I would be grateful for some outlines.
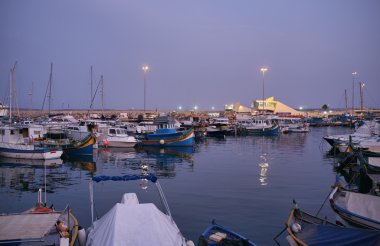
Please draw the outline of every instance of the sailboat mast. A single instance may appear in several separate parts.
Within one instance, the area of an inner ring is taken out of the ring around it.
[[[51,63],[50,75],[49,80],[49,93],[48,112],[50,116],[51,107],[52,95],[52,79],[53,63]]]
[[[101,96],[102,110],[102,114],[104,114],[104,111],[103,113],[104,109],[104,84],[103,75],[101,75]]]
[[[10,102],[9,109],[9,123],[12,123],[12,105],[14,98],[15,77],[15,73],[17,62],[17,60],[14,64],[14,65],[10,70],[10,87],[9,104]]]
[[[344,92],[345,94],[345,108],[346,114],[348,112],[348,108],[347,97],[347,91],[346,88]]]
[[[10,91],[9,92],[9,122],[11,125],[12,121],[12,89],[13,91],[12,84],[12,69],[10,69],[9,80]]]
[[[92,109],[92,105],[93,93],[93,68],[91,65],[90,70],[90,87],[91,89],[90,94],[91,92],[90,99],[90,110]]]

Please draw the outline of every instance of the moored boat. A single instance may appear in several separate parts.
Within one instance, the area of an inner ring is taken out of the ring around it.
[[[28,210],[22,213],[2,214],[0,216],[0,245],[46,245],[73,246],[76,240],[80,229],[76,218],[70,210],[68,205],[63,211],[56,211],[53,206],[47,207],[42,201],[41,188],[38,193],[38,200],[37,204]]]
[[[151,245],[182,246],[193,245],[191,241],[187,241],[182,235],[171,215],[170,210],[157,177],[152,174],[144,174],[140,175],[110,176],[101,176],[93,177],[91,181],[98,182],[110,180],[115,181],[129,181],[131,180],[150,181],[156,184],[161,200],[165,207],[166,213],[158,209],[154,203],[140,203],[136,193],[125,193],[120,203],[116,203],[109,211],[98,220],[93,222],[91,227],[88,229],[87,246],[104,245]]]
[[[330,194],[329,199],[331,208],[341,217],[348,222],[354,225],[365,228],[376,230],[380,230],[380,197],[372,195],[364,194],[346,190],[338,186],[336,186]]]
[[[116,127],[109,127],[107,130],[107,134],[104,140],[103,141],[104,146],[111,147],[128,148],[132,148],[136,145],[137,141],[136,138],[127,134],[127,130],[122,128]]]
[[[207,246],[228,245],[253,246],[257,245],[252,242],[252,241],[245,237],[231,230],[230,229],[218,224],[213,220],[210,226],[205,229],[205,230],[200,237],[198,242],[198,246]]]
[[[23,159],[38,159],[43,160],[60,158],[63,152],[61,147],[53,146],[39,146],[34,144],[34,139],[29,137],[28,128],[17,126],[6,125],[0,127],[0,155],[4,157]]]
[[[286,225],[287,231],[289,235],[287,239],[290,245],[298,245],[302,246],[311,245],[364,245],[376,245],[380,243],[380,232],[376,231],[357,228],[346,228],[341,225],[328,221],[326,218],[321,218],[310,214],[298,208],[298,206],[293,200],[293,207],[289,215]]]
[[[194,142],[194,128],[189,128],[191,129],[181,132],[182,131],[177,131],[176,126],[176,122],[166,116],[161,116],[156,118],[154,122],[157,126],[157,130],[153,133],[147,133],[138,135],[137,139],[139,140],[139,144],[146,146],[158,146],[162,147],[169,146],[173,147],[184,146],[193,146]]]

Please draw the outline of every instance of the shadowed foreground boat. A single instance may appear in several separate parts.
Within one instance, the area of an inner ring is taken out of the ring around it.
[[[0,245],[51,245],[70,246],[74,245],[78,235],[78,223],[68,206],[62,211],[55,211],[53,207],[47,207],[42,203],[40,199],[36,206],[24,212],[15,214],[4,214],[0,216]],[[57,227],[57,220],[64,221],[70,230],[63,232],[59,231]],[[38,198],[41,198],[40,193]]]
[[[305,212],[298,208],[298,206],[293,200],[293,208],[290,213],[288,220],[286,224],[288,235],[287,239],[290,245],[321,245],[325,246],[348,245],[380,245],[380,232],[371,230],[355,228],[346,228]]]
[[[204,231],[200,237],[198,242],[198,246],[251,246],[255,246],[255,245],[252,241],[237,233],[227,228],[215,223],[214,219],[211,225]]]

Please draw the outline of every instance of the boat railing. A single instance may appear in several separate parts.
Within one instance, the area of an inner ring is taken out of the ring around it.
[[[93,203],[94,205],[93,198],[93,182],[112,181],[123,181],[142,180],[148,180],[155,184],[159,194],[161,200],[166,210],[166,214],[171,218],[172,222],[173,220],[168,203],[165,197],[161,186],[159,182],[158,183],[158,178],[153,174],[152,173],[148,173],[148,174],[135,175],[113,176],[108,176],[104,175],[98,176],[93,177],[90,182],[90,190],[91,210],[92,222],[94,222],[94,208]]]

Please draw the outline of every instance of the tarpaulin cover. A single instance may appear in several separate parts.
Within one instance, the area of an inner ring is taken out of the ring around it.
[[[181,234],[175,223],[171,219],[171,218],[163,213],[152,203],[139,204],[135,205],[117,203],[113,208],[100,219],[94,222],[91,228],[88,236],[86,245],[97,245],[101,246],[108,245],[112,245],[116,246],[121,245],[132,245],[136,246],[143,245],[156,245],[175,246],[186,245]]]
[[[296,236],[310,246],[315,245],[333,246],[340,245],[380,245],[380,231],[369,230],[352,228],[342,228],[324,225],[306,224],[302,224],[302,231],[298,233],[295,233]]]

